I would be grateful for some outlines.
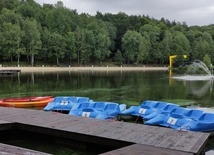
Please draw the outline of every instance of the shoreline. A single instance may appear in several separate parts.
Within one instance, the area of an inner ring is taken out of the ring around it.
[[[21,72],[54,72],[71,71],[104,71],[167,71],[168,69],[168,67],[107,67],[95,67],[91,66],[93,67],[0,67],[0,70],[21,70]]]

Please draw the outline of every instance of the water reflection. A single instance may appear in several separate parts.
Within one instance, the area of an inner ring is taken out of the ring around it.
[[[172,78],[170,76],[169,81],[169,85],[174,86],[172,85],[177,85],[177,83],[182,83],[183,86],[188,90],[188,94],[194,96],[198,98],[200,98],[207,95],[207,93],[212,94],[213,90],[213,79],[211,78],[212,79],[200,80],[186,80],[183,78],[182,78],[183,76],[180,77]]]
[[[128,71],[120,71],[108,72],[104,71],[100,72],[92,71],[86,71],[84,72],[73,72],[33,73],[24,73],[20,74],[18,78],[16,76],[4,78],[0,79],[5,82],[0,83],[1,91],[0,89],[1,96],[5,96],[8,97],[12,96],[33,95],[51,95],[55,96],[64,95],[68,95],[87,96],[94,99],[98,100],[117,101],[119,102],[130,101],[139,103],[147,99],[156,99],[165,98],[165,94],[159,93],[160,89],[164,89],[168,92],[167,88],[168,86],[165,76],[167,75],[167,72],[162,72]]]
[[[199,100],[202,102],[206,100],[206,103],[213,103],[212,91],[213,87],[213,81],[181,81],[174,79],[168,77],[168,71],[153,71],[148,72],[144,71],[113,71],[115,72],[105,71],[100,72],[94,71],[86,71],[82,72],[74,71],[72,72],[56,72],[22,73],[19,75],[8,77],[0,77],[1,82],[0,85],[0,97],[8,97],[40,95],[46,95],[59,96],[66,95],[85,96],[95,100],[112,101],[122,103],[127,103],[131,105],[140,104],[142,101],[150,99],[151,100],[175,100],[179,99],[184,100]]]
[[[213,80],[209,80],[207,81],[183,81],[183,83],[188,90],[189,94],[195,96],[199,98],[204,96],[208,93],[210,93],[211,95],[213,88]]]
[[[204,96],[207,92],[212,93],[213,87],[213,80],[207,80],[209,81],[204,81],[203,80],[202,85],[198,86],[199,85],[195,82],[189,82],[189,87],[191,94],[196,95],[194,96],[200,97]]]

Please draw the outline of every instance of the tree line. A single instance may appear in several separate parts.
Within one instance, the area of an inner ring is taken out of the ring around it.
[[[128,15],[124,12],[120,12],[116,14],[98,12],[93,16],[86,13],[77,14],[77,10],[72,10],[64,6],[63,2],[59,1],[55,4],[46,4],[40,5],[33,0],[0,0],[0,62],[13,62],[28,61],[32,66],[38,61],[56,64],[56,65],[65,64],[74,64],[85,65],[95,63],[112,62],[119,65],[124,64],[168,64],[170,55],[178,55],[179,59],[185,54],[191,60],[198,59],[203,60],[208,64],[214,61],[213,43],[214,33],[214,25],[200,26],[189,26],[184,22],[169,21],[163,18],[159,20],[143,15]]]

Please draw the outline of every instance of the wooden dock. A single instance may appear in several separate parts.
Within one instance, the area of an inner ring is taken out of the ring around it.
[[[0,154],[3,155],[49,155],[51,154],[43,153],[41,152],[28,149],[20,148],[21,147],[12,146],[4,144],[0,144]]]
[[[16,69],[8,70],[7,70],[3,69],[5,70],[0,70],[0,75],[11,75],[16,74],[21,72],[21,70]]]
[[[192,155],[192,153],[185,152],[174,150],[164,148],[160,148],[146,145],[136,144],[135,144],[122,148],[111,151],[110,151],[99,155],[126,155],[124,154],[133,155]]]
[[[160,127],[116,121],[115,122],[98,120],[98,119],[78,117],[58,113],[50,112],[45,112],[40,110],[24,109],[12,108],[0,107],[0,130],[11,128],[16,129],[38,133],[46,134],[50,136],[54,136],[67,139],[80,141],[91,144],[96,145],[101,145],[107,147],[112,148],[110,152],[103,152],[102,151],[103,155],[124,154],[132,154],[133,151],[135,155],[140,154],[144,154],[146,155],[150,153],[154,154],[161,153],[165,155],[169,154],[190,155],[197,155],[201,154],[204,150],[210,134],[208,133],[195,132],[187,131],[189,132],[179,131],[172,129]]]

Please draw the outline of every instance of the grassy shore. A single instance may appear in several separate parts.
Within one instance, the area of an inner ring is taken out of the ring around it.
[[[168,70],[168,67],[121,67],[107,67],[109,66],[103,67],[96,67],[90,66],[92,67],[0,67],[0,70],[21,70],[21,72],[49,72],[72,71],[164,71]]]

